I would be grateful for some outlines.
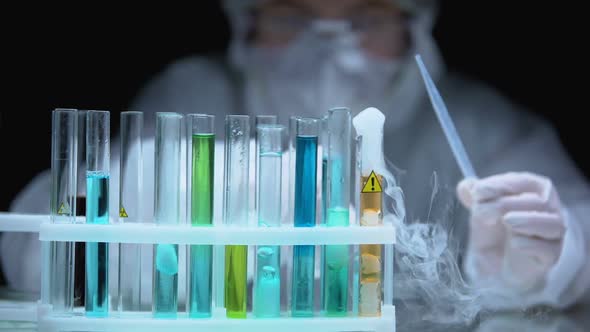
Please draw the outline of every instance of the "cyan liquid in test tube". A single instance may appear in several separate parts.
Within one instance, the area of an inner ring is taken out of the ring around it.
[[[51,223],[74,223],[76,215],[77,171],[77,128],[78,122],[77,111],[73,109],[55,109],[52,114],[52,150],[51,179]],[[74,242],[42,242],[43,268],[41,294],[41,301],[45,304],[52,304],[54,312],[71,312],[73,308],[74,270]]]
[[[110,113],[106,111],[87,111],[87,125],[86,148],[87,176],[86,222],[90,224],[109,224],[109,183],[110,143]],[[87,242],[86,247],[86,287],[85,302],[86,316],[95,317],[107,317],[109,308],[108,303],[108,243]]]
[[[324,218],[323,222],[327,227],[342,226],[349,226],[350,184],[351,174],[350,170],[351,158],[351,115],[349,110],[345,108],[336,108],[330,110],[325,120],[325,127],[326,139],[323,148],[324,153],[323,164],[323,198]],[[326,245],[324,249],[322,272],[322,313],[328,316],[346,316],[348,311],[348,299],[349,249],[347,245]]]
[[[188,173],[187,189],[189,205],[188,218],[192,226],[199,227],[209,227],[213,225],[214,172],[214,153],[215,147],[214,116],[201,114],[190,114],[187,116],[188,150],[187,166]],[[188,249],[188,301],[187,299],[189,318],[202,318],[211,317],[212,303],[212,245],[190,245]]]
[[[279,227],[281,223],[281,193],[282,139],[284,127],[279,125],[257,125],[258,163],[257,180],[259,189],[257,195],[258,199],[258,227]],[[253,310],[255,316],[260,318],[280,317],[280,298],[281,288],[280,265],[280,245],[261,245],[256,247],[256,265]]]
[[[224,221],[226,225],[247,226],[248,222],[249,195],[249,156],[250,132],[249,117],[244,115],[227,115],[226,120],[225,152],[224,215]],[[224,301],[227,318],[246,318],[247,312],[247,253],[248,247],[244,245],[228,245],[225,249],[224,292]]]
[[[118,212],[119,222],[124,223],[137,223],[141,222],[142,203],[141,199],[143,163],[142,148],[143,113],[130,111],[121,113],[120,145],[121,149],[120,161],[119,204]],[[118,311],[141,311],[141,244],[132,244],[120,243],[119,249]]]
[[[316,205],[317,155],[318,149],[318,138],[320,122],[318,119],[302,118],[297,120],[297,131],[295,147],[296,151],[295,170],[294,227],[315,227]],[[293,265],[292,288],[291,305],[292,317],[308,317],[313,316],[314,300],[314,279],[315,247],[311,245],[298,245],[293,247]]]
[[[180,220],[180,178],[181,166],[180,162],[181,128],[182,116],[176,113],[160,112],[156,116],[155,165],[155,193],[154,218],[157,225],[177,225]],[[154,249],[154,262],[152,308],[154,318],[177,318],[178,280],[178,244],[155,244]]]

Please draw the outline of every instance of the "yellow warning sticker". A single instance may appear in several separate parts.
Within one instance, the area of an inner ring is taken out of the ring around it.
[[[60,215],[68,215],[70,214],[70,210],[68,205],[67,202],[62,202],[58,209],[57,214]]]
[[[363,193],[381,193],[382,191],[382,187],[377,176],[374,171],[372,171],[361,191]]]
[[[128,215],[124,207],[122,205],[120,208],[119,217],[124,218],[128,218]]]

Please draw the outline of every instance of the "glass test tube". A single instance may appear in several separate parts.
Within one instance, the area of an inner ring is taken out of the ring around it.
[[[355,172],[354,177],[355,180],[354,201],[356,209],[355,208],[354,224],[359,227],[360,224],[361,213],[360,210],[360,200],[362,188],[361,176],[362,172],[361,165],[362,167],[362,136],[357,136],[355,140],[355,159],[354,168]],[[360,245],[354,245],[353,248],[352,285],[352,294],[351,299],[353,316],[358,316],[360,279]]]
[[[76,216],[85,217],[86,213],[86,177],[87,173],[86,160],[86,128],[88,111],[79,109],[77,113],[78,121],[77,135],[78,139],[78,147],[77,151],[78,167],[76,207]],[[85,283],[86,265],[85,260],[86,242],[76,242],[74,256],[74,307],[85,307]],[[75,222],[81,222],[79,219]]]
[[[76,218],[77,168],[77,124],[77,111],[72,109],[55,109],[52,114],[52,134],[51,197],[51,223],[74,223]],[[73,310],[74,269],[74,242],[43,242],[43,264],[44,276],[42,288],[42,302],[53,305],[54,312],[69,312]]]
[[[288,124],[288,168],[287,172],[288,176],[287,183],[287,203],[285,208],[287,212],[285,215],[287,221],[294,220],[295,183],[295,165],[296,153],[295,148],[297,132],[297,122],[300,117],[298,116],[290,116]],[[292,300],[291,298],[292,292],[292,271],[288,271],[290,272],[283,276],[287,288],[283,292],[283,303],[285,303],[285,311],[290,312]],[[282,264],[292,267],[292,258],[293,246],[284,247],[284,255]]]
[[[187,183],[188,202],[187,207],[187,218],[192,226],[205,227],[213,225],[214,174],[214,155],[215,149],[214,116],[202,114],[188,114],[187,119],[188,148],[187,165],[188,174]],[[213,260],[212,245],[192,245],[187,247],[188,266],[186,271],[189,271],[188,282],[188,292],[187,305],[190,318],[200,318],[211,317],[212,307],[212,264]]]
[[[288,208],[290,212],[288,216],[290,220],[294,219],[294,214],[295,186],[295,165],[296,153],[295,149],[297,132],[297,124],[300,117],[296,116],[291,116],[289,119],[289,183],[289,187],[288,189],[289,193]]]
[[[106,111],[88,111],[87,118],[86,155],[87,170],[86,183],[87,189],[86,212],[86,223],[93,224],[109,224],[109,200],[110,126],[110,113]],[[86,316],[97,317],[106,317],[108,313],[108,243],[87,242],[86,247],[86,285],[85,302]]]
[[[294,227],[314,227],[316,214],[316,191],[317,169],[318,136],[320,129],[320,123],[319,119],[302,118],[297,120],[296,139],[295,145],[296,151],[295,165],[294,220]],[[313,316],[314,300],[314,279],[315,247],[311,245],[298,245],[293,247],[293,268],[291,305],[292,317],[308,317]]]
[[[380,316],[382,303],[382,245],[365,244],[360,246],[360,270],[359,301],[358,308],[359,316]],[[382,184],[382,176],[361,164],[361,176],[360,180],[362,189],[360,193],[360,227],[369,227],[378,226],[383,224],[382,206],[382,192],[372,190],[376,181]],[[369,190],[365,190],[367,183],[371,185]],[[365,149],[361,149],[362,154]]]
[[[157,112],[156,117],[155,160],[155,171],[154,220],[157,225],[177,225],[180,221],[180,195],[181,151],[181,130],[182,116],[176,113],[168,112]],[[155,318],[176,318],[177,314],[178,284],[178,244],[156,244],[154,248],[153,263],[153,291],[152,310]]]
[[[121,138],[119,193],[119,222],[124,223],[141,223],[141,200],[143,163],[142,146],[143,112],[121,112],[120,119],[120,134]],[[128,244],[120,243],[119,248],[119,271],[118,294],[118,311],[141,311],[141,244]]]
[[[255,131],[254,135],[255,139],[255,156],[254,160],[255,164],[255,174],[258,174],[259,170],[258,158],[259,154],[259,133],[257,128],[262,125],[276,125],[278,122],[278,117],[275,115],[257,115],[255,118]],[[259,193],[259,184],[256,180],[255,187],[255,193]],[[258,208],[258,200],[254,198],[255,210],[259,209]]]
[[[328,161],[328,114],[326,113],[321,120],[321,128],[319,140],[319,144],[321,148],[321,160],[322,162],[321,169],[318,175],[321,177],[321,224],[325,226],[327,219],[327,203],[328,181],[327,183],[328,175],[327,167]],[[326,250],[325,246],[321,246],[320,265],[321,269],[320,288],[320,304],[322,312],[324,311],[324,296],[325,282],[326,278],[324,277],[325,271],[324,272]]]
[[[249,117],[244,115],[229,115],[226,117],[225,156],[224,221],[226,225],[248,226],[249,191],[249,154],[250,134]],[[246,318],[247,308],[247,245],[228,245],[225,250],[225,287],[225,305],[227,317],[232,318]]]
[[[257,181],[260,187],[257,193],[258,207],[258,227],[280,227],[281,221],[281,182],[282,160],[282,139],[285,127],[276,125],[257,125],[258,162]],[[280,294],[281,290],[280,273],[280,246],[261,245],[256,248],[256,263],[254,300],[253,305],[254,316],[261,318],[280,317]]]
[[[351,115],[348,108],[336,108],[329,111],[326,121],[327,144],[324,148],[327,159],[323,161],[323,175],[325,184],[324,201],[325,226],[329,227],[340,226],[349,226],[350,185],[351,145]],[[347,316],[348,306],[349,247],[345,245],[329,245],[324,247],[324,253],[322,271],[323,284],[322,309],[323,313],[328,316]]]

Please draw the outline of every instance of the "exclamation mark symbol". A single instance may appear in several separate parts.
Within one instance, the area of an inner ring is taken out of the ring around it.
[[[374,191],[375,191],[375,186],[374,181],[375,183],[375,178],[373,177],[371,177],[371,183],[372,187],[371,190]]]

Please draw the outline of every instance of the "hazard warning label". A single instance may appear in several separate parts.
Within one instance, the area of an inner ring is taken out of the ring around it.
[[[124,218],[128,218],[128,215],[124,207],[122,206],[121,205],[119,213],[119,217]]]
[[[361,192],[364,193],[381,193],[382,191],[382,187],[380,182],[379,179],[374,171],[372,171],[366,182],[363,187]]]

